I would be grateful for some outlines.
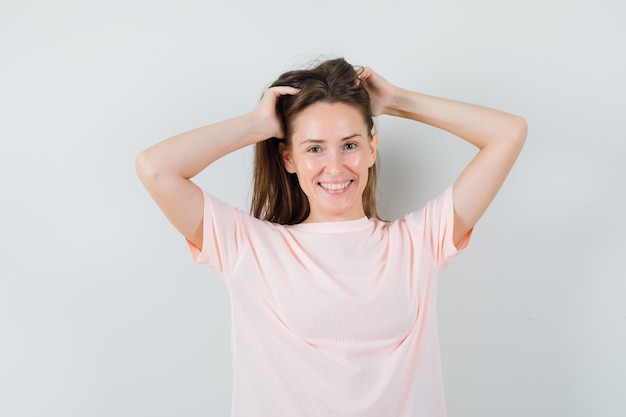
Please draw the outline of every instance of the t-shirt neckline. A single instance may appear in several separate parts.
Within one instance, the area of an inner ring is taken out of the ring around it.
[[[338,233],[353,232],[365,229],[371,225],[370,219],[365,216],[352,220],[332,222],[323,222],[301,223],[289,226],[293,230],[315,233]]]

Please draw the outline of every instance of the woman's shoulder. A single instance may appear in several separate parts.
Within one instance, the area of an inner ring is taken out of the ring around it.
[[[438,194],[425,202],[422,206],[395,219],[386,222],[387,226],[391,228],[404,228],[412,226],[410,225],[423,224],[434,221],[435,221],[453,212],[452,184]]]

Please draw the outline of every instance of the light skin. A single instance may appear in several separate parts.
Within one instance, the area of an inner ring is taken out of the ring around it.
[[[234,151],[271,137],[283,138],[282,126],[275,112],[276,99],[282,95],[297,94],[300,90],[290,87],[272,87],[265,92],[257,108],[253,111],[237,117],[182,133],[160,142],[141,152],[136,159],[137,174],[147,190],[169,220],[188,241],[198,248],[202,248],[203,232],[202,228],[204,203],[202,191],[191,179],[216,160]]]
[[[299,183],[309,202],[310,213],[305,222],[327,222],[353,220],[365,216],[362,201],[362,195],[368,180],[368,170],[375,162],[378,139],[376,135],[370,136],[363,117],[358,110],[348,104],[319,102],[308,107],[295,118],[289,147],[283,147],[282,154],[286,170],[297,175]]]
[[[455,214],[453,237],[454,244],[458,246],[484,213],[496,195],[523,147],[527,133],[527,124],[523,118],[497,110],[476,105],[422,94],[394,86],[370,68],[365,68],[360,76],[370,95],[373,115],[385,114],[415,120],[450,132],[478,148],[478,152],[455,181],[453,187],[453,203]]]
[[[526,122],[520,117],[489,108],[426,95],[403,89],[392,84],[368,67],[359,75],[370,95],[373,116],[384,114],[407,118],[443,129],[458,136],[478,148],[476,155],[456,180],[453,187],[453,201],[455,213],[453,240],[457,246],[473,227],[492,201],[515,161],[525,141],[527,129]],[[291,87],[272,87],[265,92],[258,107],[253,111],[238,117],[183,133],[158,143],[139,154],[136,163],[137,172],[143,184],[173,225],[196,247],[202,248],[203,197],[201,189],[190,180],[214,161],[231,152],[271,137],[283,138],[282,126],[275,112],[276,98],[286,94],[297,94],[299,90]],[[311,203],[311,215],[305,221],[335,221],[359,218],[364,215],[361,196],[367,177],[367,166],[375,160],[377,137],[369,138],[364,120],[356,110],[344,105],[317,103],[304,110],[295,120],[292,148],[283,153],[285,169],[296,174]],[[327,190],[322,187],[335,188],[346,183],[345,190]],[[310,153],[310,145],[318,145],[321,152],[317,156],[317,149]]]

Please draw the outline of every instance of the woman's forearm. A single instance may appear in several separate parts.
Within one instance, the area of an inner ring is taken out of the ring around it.
[[[274,87],[266,90],[257,108],[253,111],[238,117],[189,131],[169,138],[141,152],[136,159],[136,168],[138,176],[155,201],[174,226],[197,248],[201,250],[203,239],[203,228],[204,204],[202,190],[190,180],[216,160],[236,150],[251,144],[274,137],[282,137],[282,126],[276,112],[276,99],[285,94],[295,94],[300,90],[290,87]]]
[[[145,175],[154,175],[166,173],[188,179],[194,177],[209,165],[218,159],[238,149],[266,138],[260,137],[260,133],[255,128],[255,118],[253,112],[241,116],[179,134],[156,144],[145,150],[138,156],[137,163],[140,176]]]
[[[412,119],[447,131],[478,147],[479,151],[454,182],[453,199],[455,218],[454,222],[453,241],[455,245],[460,244],[482,215],[492,201],[508,174],[524,144],[527,132],[527,125],[523,118],[497,110],[476,105],[427,95],[403,89],[397,88],[384,109],[384,113],[391,115]]]
[[[477,105],[436,97],[398,88],[396,93],[386,109],[387,114],[415,120],[445,130],[462,138],[481,149],[486,145],[504,138],[517,139],[522,143],[525,136],[526,125],[524,120],[517,116],[497,110]]]

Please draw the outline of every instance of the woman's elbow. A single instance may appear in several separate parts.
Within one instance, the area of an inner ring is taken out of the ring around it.
[[[143,183],[145,183],[155,179],[158,175],[158,170],[151,151],[150,149],[146,149],[138,154],[135,160],[135,169],[138,176]]]
[[[502,129],[498,135],[499,139],[498,142],[503,146],[517,153],[521,150],[525,142],[527,136],[528,126],[526,120],[520,116],[510,115],[506,124],[502,126]]]
[[[528,130],[528,125],[525,119],[519,116],[514,116],[511,129],[511,139],[517,143],[521,148],[525,142],[527,136]]]

